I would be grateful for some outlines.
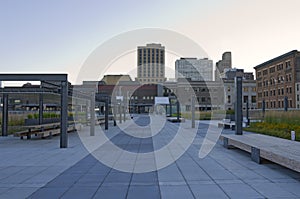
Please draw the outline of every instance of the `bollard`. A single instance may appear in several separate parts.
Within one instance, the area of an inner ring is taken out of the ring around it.
[[[295,131],[291,131],[291,140],[294,141],[296,140],[296,136]]]

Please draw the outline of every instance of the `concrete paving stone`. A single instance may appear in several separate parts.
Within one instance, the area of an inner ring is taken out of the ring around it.
[[[262,176],[271,180],[276,179],[288,179],[292,178],[281,171],[283,170],[270,169],[264,168],[262,169],[256,169],[255,172]]]
[[[216,183],[216,182],[212,180],[208,180],[202,181],[197,180],[195,181],[187,181],[187,184],[190,185],[199,185],[206,184],[215,185]]]
[[[190,185],[192,191],[196,199],[197,198],[211,198],[211,199],[215,198],[222,199],[229,198],[222,190],[221,188],[216,185],[207,184],[204,184],[200,185]]]
[[[45,188],[41,188],[28,197],[30,199],[50,199],[59,198],[69,189],[66,187],[43,187]]]
[[[158,184],[158,179],[157,172],[148,172],[146,173],[134,173],[132,177],[131,183],[136,183],[134,184],[141,183],[145,183]]]
[[[184,181],[184,179],[181,173],[177,167],[175,163],[173,163],[173,164],[165,168],[158,170],[158,178],[160,182],[179,182]]]
[[[33,176],[30,178],[24,181],[23,183],[46,183],[50,181],[56,177],[58,176],[55,174],[41,174],[40,172],[40,174]]]
[[[217,169],[217,170],[210,171],[206,171],[209,175],[212,178],[216,180],[236,180],[239,178],[237,177],[227,170],[223,169],[221,170]]]
[[[97,191],[93,197],[93,199],[125,199],[127,194],[128,188],[128,186],[101,186]]]
[[[98,188],[97,186],[93,187],[73,187],[68,190],[62,195],[61,199],[79,199],[88,198],[92,198],[93,196],[96,192]]]
[[[232,180],[233,179],[228,180],[224,179],[223,180],[217,179],[213,181],[217,184],[240,184],[244,183],[244,181],[240,179]]]
[[[1,180],[1,183],[21,183],[32,177],[32,174],[20,174],[20,176],[17,172],[17,174],[10,176]]]
[[[195,197],[192,194],[192,193],[188,187],[184,185],[182,186],[174,185],[176,186],[168,186],[162,185],[164,186],[160,186],[161,196],[162,199],[192,199]]]
[[[142,199],[140,198],[147,199],[159,199],[161,198],[160,193],[159,186],[130,186],[128,192],[127,199]]]
[[[227,184],[218,184],[222,187],[223,191],[225,191],[230,198],[235,199],[235,198],[238,199],[242,198],[245,199],[250,199],[263,198],[264,196],[258,193],[258,192],[248,185],[240,183],[238,184],[229,184],[225,183]]]
[[[255,189],[258,192],[262,195],[268,198],[282,197],[286,197],[286,198],[290,197],[291,198],[296,196],[296,195],[291,193],[291,192],[284,189],[280,186],[278,184],[272,183],[256,183],[250,184],[249,182],[249,185]]]
[[[15,199],[26,198],[36,191],[38,188],[31,187],[27,187],[23,188],[24,187],[19,187],[17,188],[13,188],[7,191],[2,194],[0,194],[0,198],[7,199],[5,198],[10,199]]]
[[[300,193],[299,182],[295,183],[276,183],[276,185],[277,185],[283,189],[294,194],[295,195],[300,198]]]
[[[0,187],[0,194],[1,194],[9,190],[10,189],[12,188],[10,187]]]
[[[60,175],[52,180],[52,181],[47,184],[47,187],[70,187],[74,184],[81,178],[82,174],[71,174],[65,175],[67,174],[62,174]]]
[[[131,179],[132,175],[131,173],[121,172],[110,172],[106,177],[103,183],[105,184],[106,183],[128,183],[128,185]]]
[[[231,171],[233,175],[237,176],[239,178],[244,180],[259,179],[266,179],[266,178],[258,174],[254,171],[252,170],[244,169],[242,170],[233,170]]]
[[[100,184],[104,181],[105,175],[92,175],[88,174],[90,175],[86,175],[80,178],[80,179],[73,185],[78,187],[82,186],[86,187],[95,186],[100,186]]]

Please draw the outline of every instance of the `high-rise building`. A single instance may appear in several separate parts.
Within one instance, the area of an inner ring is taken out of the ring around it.
[[[220,80],[222,75],[223,75],[224,71],[224,69],[227,69],[232,68],[232,61],[231,52],[224,52],[222,56],[222,60],[221,60],[216,63],[215,78],[216,81]]]
[[[213,61],[208,59],[208,58],[201,59],[193,58],[181,58],[178,60],[176,60],[175,65],[175,77],[177,81],[179,77],[180,78],[189,78],[193,81],[212,81],[213,71]]]
[[[140,46],[138,47],[137,56],[137,81],[141,82],[142,83],[156,83],[163,82],[166,80],[165,75],[165,47],[160,44],[156,44],[153,43],[149,44],[145,45],[147,46]]]
[[[300,108],[299,90],[300,76],[300,51],[294,50],[287,53],[272,59],[254,67],[256,72],[257,102],[257,107],[262,108],[264,103],[266,109],[284,109],[285,107],[290,108]]]

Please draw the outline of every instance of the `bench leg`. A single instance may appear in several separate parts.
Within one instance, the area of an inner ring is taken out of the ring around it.
[[[235,147],[234,146],[229,144],[228,141],[229,139],[225,137],[223,139],[223,144],[224,148],[229,149],[234,149]]]
[[[260,149],[254,148],[256,147],[251,147],[251,159],[255,162],[259,164],[261,163],[260,153]]]

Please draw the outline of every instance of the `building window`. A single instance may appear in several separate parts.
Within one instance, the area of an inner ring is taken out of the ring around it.
[[[244,87],[243,90],[244,92],[248,92],[248,87]]]
[[[275,67],[273,67],[269,69],[269,71],[270,73],[274,73],[275,71]]]
[[[244,100],[243,98],[244,103],[248,102],[248,96],[244,96]]]
[[[229,94],[227,97],[227,103],[231,103],[231,96]]]
[[[251,96],[251,101],[252,103],[256,103],[256,96]]]

